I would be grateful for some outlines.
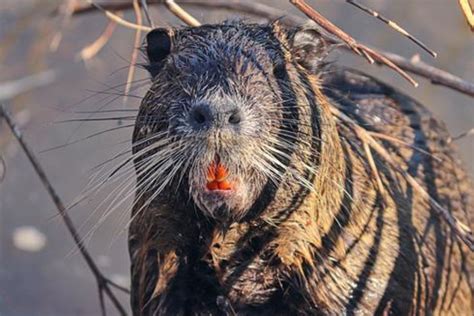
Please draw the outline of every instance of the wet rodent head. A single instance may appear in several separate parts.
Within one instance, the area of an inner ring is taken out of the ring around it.
[[[149,61],[147,67],[152,77],[152,85],[142,102],[133,137],[133,149],[138,180],[138,192],[146,192],[148,202],[162,195],[177,195],[176,203],[184,205],[191,203],[207,216],[226,222],[240,220],[260,203],[263,196],[276,189],[284,181],[300,186],[309,185],[307,172],[294,166],[294,159],[316,159],[319,136],[317,101],[309,86],[317,80],[317,75],[328,48],[318,31],[309,26],[293,29],[285,29],[277,22],[262,25],[239,22],[226,22],[221,24],[179,29],[155,29],[147,35],[146,55]]]

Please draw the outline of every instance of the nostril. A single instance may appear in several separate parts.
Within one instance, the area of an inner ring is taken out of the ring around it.
[[[197,123],[202,124],[206,121],[206,117],[199,111],[195,111],[194,114],[194,118]]]
[[[196,123],[199,125],[202,125],[209,121],[210,119],[209,120],[210,115],[206,109],[200,106],[193,108],[190,114],[191,119]]]
[[[241,114],[239,110],[236,110],[229,116],[228,121],[231,124],[238,124],[240,123],[242,118],[241,119]]]

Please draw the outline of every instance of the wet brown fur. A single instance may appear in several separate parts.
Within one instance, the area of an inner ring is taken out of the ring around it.
[[[410,172],[434,198],[472,228],[473,200],[472,187],[465,172],[457,159],[444,124],[432,116],[423,106],[393,89],[361,73],[333,67],[320,75],[312,73],[296,64],[291,51],[285,52],[288,83],[296,95],[299,113],[311,111],[307,91],[314,93],[319,119],[320,137],[317,175],[310,177],[313,191],[296,186],[290,175],[281,182],[267,207],[256,216],[233,222],[224,228],[194,210],[184,213],[176,209],[173,192],[163,193],[142,211],[138,212],[152,192],[137,199],[129,235],[132,266],[132,307],[135,315],[243,315],[252,314],[275,315],[372,315],[473,315],[473,292],[470,284],[473,256],[453,234],[447,224],[437,217],[427,201],[407,183],[403,176],[375,155],[377,165],[385,191],[381,191],[377,184],[360,141],[352,130],[332,115],[329,108],[336,107],[368,129],[392,136],[427,151],[429,155],[398,143],[381,141],[401,168]],[[316,158],[307,145],[314,134],[310,115],[301,115],[300,140],[292,157],[291,167],[305,175],[305,164]],[[292,46],[287,32],[276,23],[272,26],[274,34],[285,47]]]

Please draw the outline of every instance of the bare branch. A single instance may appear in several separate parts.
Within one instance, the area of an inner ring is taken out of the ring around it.
[[[124,19],[110,11],[104,8],[103,6],[96,3],[91,0],[87,0],[88,3],[92,6],[103,12],[106,16],[108,18],[114,21],[118,24],[131,29],[139,30],[147,32],[151,31],[152,28],[141,25],[141,26],[130,22]]]
[[[0,156],[0,183],[4,180],[6,171],[6,167],[5,162],[2,156]]]
[[[55,52],[58,48],[61,42],[63,36],[63,32],[66,26],[69,22],[73,12],[77,4],[77,0],[68,0],[60,6],[60,10],[63,16],[61,24],[59,31],[57,31],[53,37],[52,41],[50,43],[50,51]]]
[[[365,143],[369,146],[395,170],[403,176],[407,182],[412,188],[420,193],[420,195],[428,201],[432,207],[432,209],[438,216],[444,220],[458,237],[468,246],[471,251],[474,251],[474,237],[470,228],[459,220],[437,201],[418,183],[414,177],[410,175],[407,171],[399,167],[387,150],[371,136],[369,132],[359,125],[345,114],[340,111],[335,107],[331,107],[331,111],[333,115],[341,120],[341,122],[345,124],[354,131],[363,144]]]
[[[138,56],[138,47],[140,46],[141,36],[142,31],[139,29],[137,29],[135,35],[134,45],[132,53],[131,58],[129,69],[127,77],[127,81],[125,86],[123,102],[124,106],[128,100],[128,95],[130,91],[135,72],[136,63]],[[133,0],[133,4],[136,18],[136,21],[139,26],[143,26],[142,16],[141,11],[138,0]]]
[[[180,19],[184,22],[190,26],[196,27],[201,25],[201,23],[191,15],[187,12],[173,0],[165,0],[165,4],[168,9],[171,12]]]
[[[97,55],[110,39],[116,27],[117,23],[114,21],[110,21],[101,35],[92,43],[81,50],[78,55],[80,59],[86,61],[92,58]]]
[[[471,128],[471,129],[456,136],[451,138],[450,142],[459,140],[466,137],[474,135],[474,128]]]
[[[70,217],[64,204],[49,180],[45,172],[33,152],[24,140],[20,131],[16,125],[13,119],[4,106],[0,104],[0,117],[4,118],[11,131],[23,150],[55,205],[68,230],[80,252],[82,256],[91,270],[97,282],[98,286],[100,292],[104,292],[111,301],[120,315],[127,315],[126,311],[108,285],[111,283],[102,273],[99,269],[84,245]]]
[[[3,101],[11,99],[18,95],[26,92],[33,89],[53,83],[56,79],[59,73],[55,70],[46,70],[46,71],[36,74],[21,78],[17,80],[0,83],[0,101]]]
[[[466,20],[470,27],[472,32],[474,32],[474,12],[469,1],[470,0],[459,0],[459,3],[461,7],[463,13],[466,19]]]
[[[148,8],[147,0],[141,0],[141,5],[145,14],[145,16],[150,27],[154,28],[154,23],[150,15],[149,6]]]
[[[379,51],[380,54],[405,71],[415,74],[429,80],[433,83],[447,87],[469,96],[474,97],[474,84],[450,73],[420,61],[416,62],[410,60],[397,54]],[[306,20],[299,17],[277,9],[267,5],[243,0],[238,1],[217,0],[213,1],[203,0],[195,0],[191,1],[179,1],[187,6],[214,9],[220,9],[239,12],[265,18],[270,20],[282,17],[281,21],[287,25],[292,26],[303,24]],[[108,10],[126,10],[132,7],[132,3],[102,3],[101,7]],[[76,8],[74,15],[79,15],[89,13],[97,10],[93,6],[87,5],[83,5]],[[154,0],[149,1],[149,5],[164,4],[164,0]]]
[[[189,7],[205,8],[221,10],[234,11],[261,17],[272,20],[279,19],[289,25],[302,24],[307,20],[297,16],[288,14],[288,13],[270,6],[256,2],[243,0],[236,0],[232,1],[224,0],[216,0],[212,1],[208,0],[186,0],[178,2]],[[132,8],[132,4],[129,2],[102,2],[101,7],[107,10],[112,11],[128,10]],[[97,9],[90,5],[82,5],[75,8],[74,15],[80,15],[89,13],[94,11]],[[147,2],[150,5],[164,5],[166,0],[152,0]]]
[[[369,134],[370,135],[376,138],[379,138],[390,142],[397,143],[402,145],[413,149],[414,150],[429,156],[434,159],[440,162],[442,161],[440,158],[421,148],[404,141],[395,137],[381,133],[375,132],[368,132]]]
[[[419,85],[415,80],[399,67],[384,56],[379,53],[375,50],[368,47],[358,42],[327,19],[303,0],[290,0],[290,2],[302,12],[332,35],[334,35],[347,45],[353,52],[364,57],[372,64],[374,60],[380,63],[384,64],[398,73],[416,87]]]
[[[389,19],[382,15],[378,12],[361,4],[355,0],[346,0],[346,2],[363,11],[373,16],[386,24],[409,39],[413,42],[431,55],[436,58],[437,57],[437,53],[431,49],[425,44],[420,40],[411,34],[397,23]]]
[[[430,65],[422,61],[414,60],[409,60],[397,54],[386,52],[382,52],[383,55],[401,68],[412,73],[428,79],[434,84],[445,86],[452,89],[470,96],[474,98],[474,84],[450,73]]]

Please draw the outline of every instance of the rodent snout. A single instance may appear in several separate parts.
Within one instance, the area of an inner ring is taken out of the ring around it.
[[[238,127],[242,120],[243,115],[241,110],[236,106],[214,106],[204,103],[196,105],[189,111],[189,120],[192,126],[198,130],[215,128]]]

